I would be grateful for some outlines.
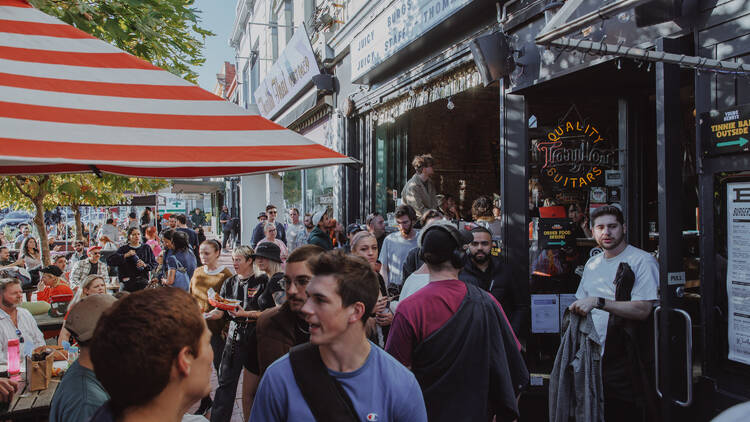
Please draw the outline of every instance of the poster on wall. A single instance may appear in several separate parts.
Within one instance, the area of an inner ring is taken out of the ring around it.
[[[728,313],[729,317],[728,324],[729,359],[746,364],[750,364],[750,182],[727,183],[727,235],[728,251],[727,281]]]
[[[531,296],[532,333],[555,333],[559,332],[559,308],[558,295],[554,294],[535,294]]]
[[[704,140],[703,144],[705,153],[712,155],[724,154],[750,151],[750,105],[746,104],[727,109],[719,110],[715,110],[709,113],[705,113],[701,115],[701,121],[703,129]]]

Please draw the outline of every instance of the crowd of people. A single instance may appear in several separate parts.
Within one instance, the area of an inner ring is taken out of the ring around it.
[[[13,269],[38,270],[37,301],[68,294],[73,298],[58,343],[78,343],[81,352],[54,394],[50,421],[126,421],[231,420],[241,378],[242,420],[259,421],[349,420],[444,421],[514,420],[520,417],[519,397],[531,381],[523,353],[530,323],[529,276],[497,254],[499,227],[497,202],[486,196],[474,200],[467,225],[450,195],[438,195],[431,181],[433,161],[428,154],[414,159],[415,176],[408,181],[394,215],[396,230],[390,233],[383,215],[374,212],[361,224],[340,225],[325,209],[303,216],[293,207],[285,224],[272,204],[258,218],[249,246],[232,243],[233,219],[225,208],[219,219],[225,239],[206,239],[188,227],[186,215],[173,215],[162,232],[132,217],[123,243],[101,261],[103,245],[78,242],[71,260],[43,267],[35,239],[27,234],[16,262],[0,254],[7,266],[0,269],[0,348],[4,360],[7,339],[19,338],[36,348],[45,342],[30,313],[20,306],[28,272]],[[563,339],[550,380],[550,420],[648,420],[650,391],[647,386],[629,384],[630,364],[638,363],[645,372],[649,364],[625,335],[648,319],[657,300],[658,266],[651,255],[624,242],[625,222],[617,206],[598,207],[588,219],[576,203],[567,212],[583,235],[591,234],[604,252],[588,260],[574,301],[565,317]],[[581,404],[571,360],[581,358],[588,369],[603,361],[600,370],[590,373],[595,406]],[[12,380],[0,379],[0,398],[7,401],[17,386]],[[121,300],[107,293],[107,282],[114,273],[119,281]],[[232,266],[221,265],[220,255],[231,250]],[[209,381],[214,370],[218,385],[213,392]],[[215,306],[219,302],[237,304],[225,309]],[[189,415],[187,410],[199,401],[198,409]]]

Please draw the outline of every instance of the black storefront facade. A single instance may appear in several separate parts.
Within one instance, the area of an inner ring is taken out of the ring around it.
[[[527,232],[541,197],[585,202],[590,210],[599,203],[619,203],[626,217],[628,242],[657,256],[660,268],[660,306],[655,314],[655,326],[661,413],[664,420],[707,420],[729,406],[750,399],[750,367],[737,342],[745,342],[742,311],[744,290],[727,286],[739,272],[737,253],[742,252],[731,232],[742,228],[727,218],[727,208],[738,209],[746,188],[749,159],[741,134],[748,115],[742,105],[750,102],[750,87],[746,70],[737,66],[750,58],[748,8],[740,2],[653,2],[644,4],[652,10],[615,7],[629,2],[578,2],[565,8],[545,9],[545,2],[518,4],[502,28],[515,43],[516,61],[523,70],[505,77],[500,88],[501,155],[505,258],[528,265],[533,312],[535,294],[558,294],[560,308],[574,286],[537,277],[547,261],[534,259],[538,241]],[[543,374],[548,361],[550,335],[532,333],[528,346],[530,364]],[[653,7],[683,3],[661,20],[653,16]],[[734,245],[735,256],[728,254],[727,245]],[[648,26],[648,19],[664,22]],[[579,249],[586,250],[586,242],[578,242]],[[545,192],[534,198],[534,188]],[[555,23],[555,16],[570,12]],[[559,136],[563,145],[552,146]],[[739,302],[730,313],[732,300]]]
[[[472,2],[422,36],[398,65],[385,61],[365,84],[368,88],[352,96],[352,110],[349,115],[348,152],[364,162],[362,170],[347,169],[348,187],[349,220],[360,219],[372,211],[393,212],[393,190],[398,191],[413,173],[407,162],[417,153],[433,152],[441,191],[456,196],[466,213],[475,196],[498,193],[502,203],[502,254],[505,259],[525,267],[533,306],[527,333],[523,333],[527,361],[532,374],[532,386],[520,403],[528,421],[545,419],[548,377],[559,340],[559,318],[549,316],[565,308],[581,279],[575,268],[597,250],[592,240],[576,239],[573,253],[560,253],[538,229],[548,222],[538,209],[544,205],[578,205],[587,213],[604,203],[618,203],[626,217],[628,242],[657,256],[660,266],[660,309],[655,313],[659,369],[660,411],[664,420],[707,420],[735,403],[750,400],[750,366],[736,343],[744,343],[742,273],[737,261],[744,246],[733,233],[744,230],[726,214],[742,213],[742,201],[750,198],[750,137],[742,134],[750,120],[750,87],[747,70],[737,66],[750,60],[750,9],[741,1],[655,2],[661,4],[683,3],[661,19],[623,2],[573,1],[564,9],[558,1]],[[473,79],[479,70],[468,46],[472,39],[500,30],[506,34],[516,66],[487,88]],[[422,130],[426,126],[462,126],[463,135],[439,140],[440,132]],[[459,88],[418,102],[420,91],[456,83]],[[544,34],[554,34],[542,43],[537,39]]]
[[[435,181],[440,192],[452,195],[467,216],[472,201],[481,194],[499,194],[500,173],[498,152],[499,126],[499,102],[497,86],[485,87],[469,49],[469,42],[478,35],[491,29],[496,23],[496,5],[491,2],[416,0],[393,1],[374,13],[374,19],[363,28],[350,46],[352,81],[361,87],[342,108],[348,116],[348,154],[361,160],[364,166],[359,170],[348,169],[347,215],[350,221],[363,220],[370,212],[377,211],[386,216],[394,211],[402,188],[413,172],[410,162],[414,155],[430,153],[436,158],[438,173]],[[358,60],[368,55],[356,52],[359,41],[372,31],[376,42],[387,43],[412,22],[407,19],[411,9],[411,18],[432,14],[432,28],[410,40],[402,41],[403,47],[365,72],[357,70]],[[391,20],[381,26],[388,16]]]

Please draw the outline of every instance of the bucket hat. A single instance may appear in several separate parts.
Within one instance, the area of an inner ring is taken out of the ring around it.
[[[255,253],[251,255],[252,258],[263,257],[273,261],[281,263],[282,262],[280,256],[281,251],[279,246],[274,243],[270,242],[263,242],[256,245]]]

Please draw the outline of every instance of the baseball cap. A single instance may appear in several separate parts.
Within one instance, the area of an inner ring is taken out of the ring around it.
[[[95,245],[93,245],[87,249],[87,253],[90,254],[94,251],[96,250],[100,250],[102,249],[101,246]]]
[[[327,210],[321,210],[317,212],[312,216],[312,221],[313,225],[317,226],[325,214]]]
[[[60,277],[63,273],[61,269],[56,266],[52,265],[49,265],[39,270],[40,273],[44,273],[51,274],[57,277]]]
[[[87,341],[91,339],[99,319],[105,310],[111,307],[118,299],[108,294],[97,294],[84,298],[79,302],[70,310],[65,326],[79,341]]]
[[[266,212],[261,212],[259,213],[257,218],[260,218],[267,217],[267,216]]]

